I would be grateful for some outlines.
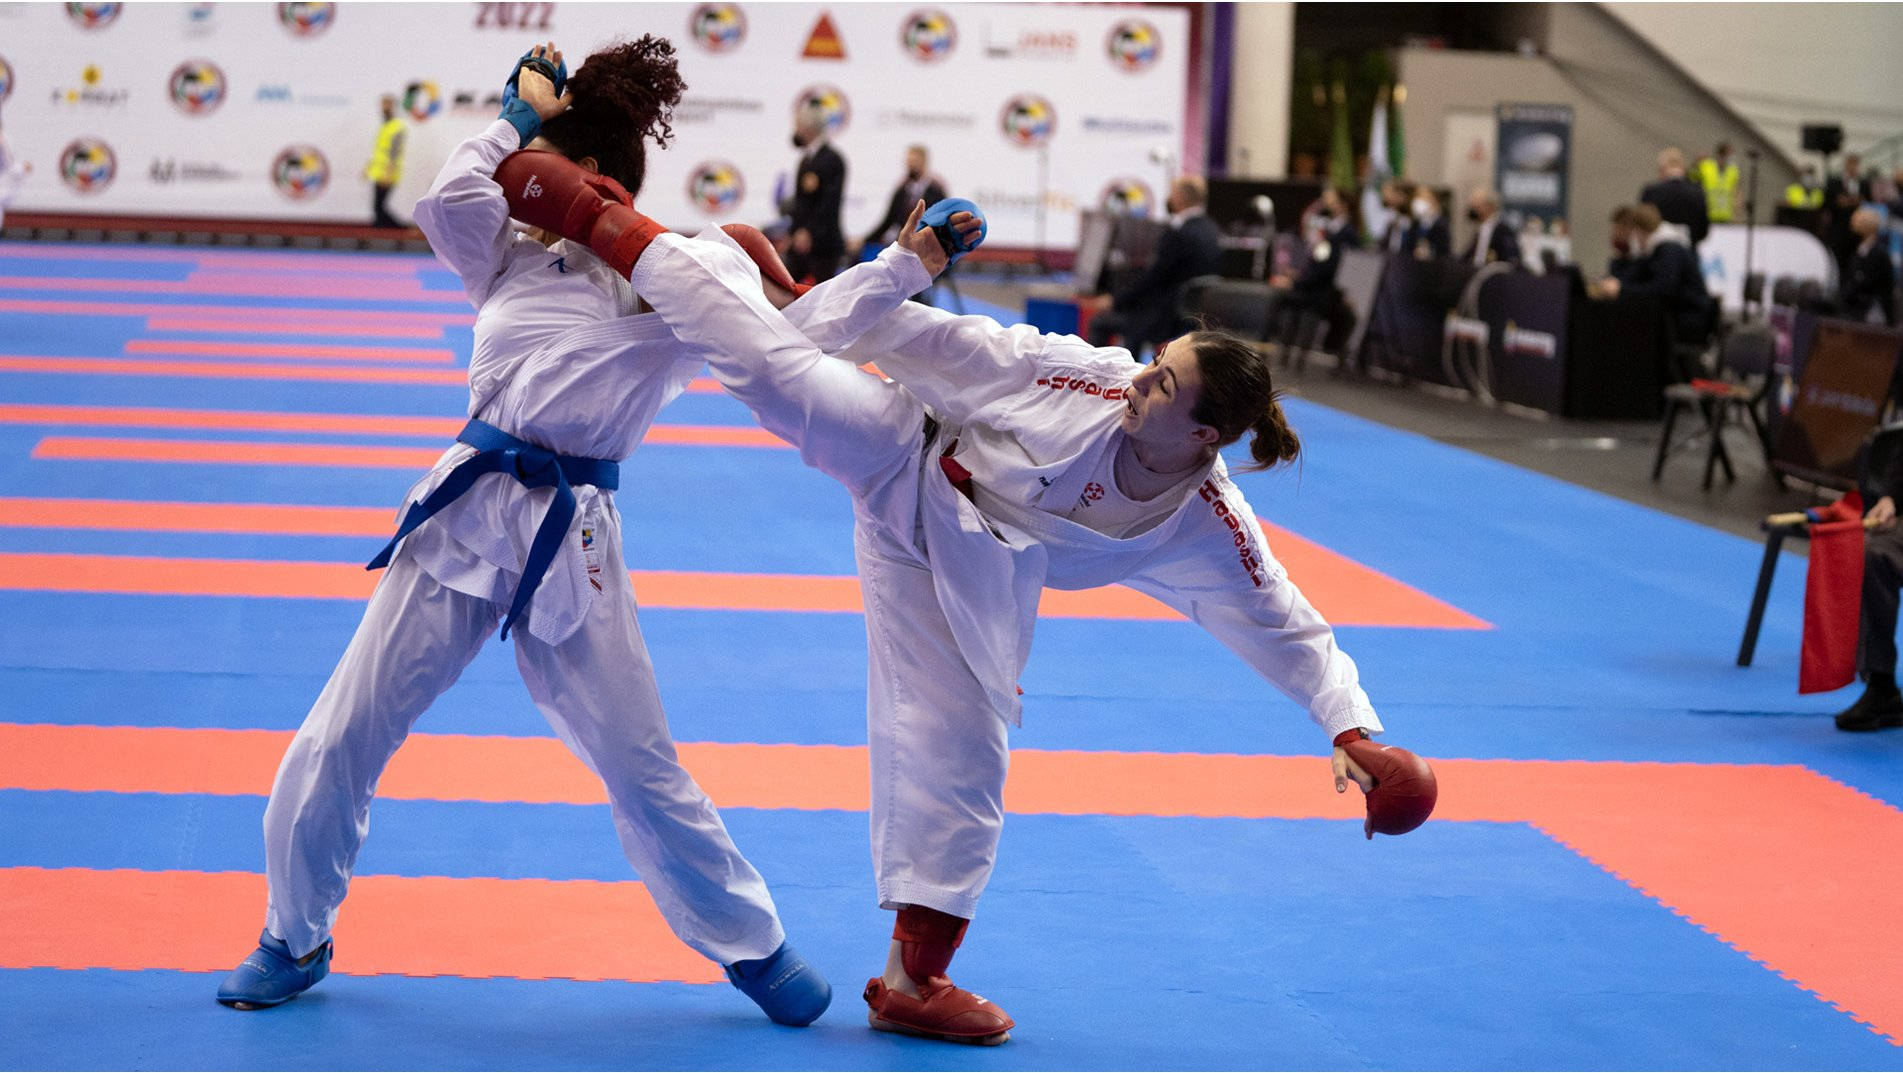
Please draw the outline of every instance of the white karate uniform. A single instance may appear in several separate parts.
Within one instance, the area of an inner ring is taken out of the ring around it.
[[[264,819],[270,899],[266,926],[300,956],[329,937],[368,823],[368,808],[381,772],[418,717],[460,675],[511,604],[533,537],[555,490],[527,488],[505,474],[488,474],[403,541],[369,602],[363,622],[283,760]],[[612,491],[576,486],[577,514],[514,636],[518,665],[531,695],[560,738],[603,780],[625,852],[673,930],[687,944],[720,964],[770,955],[785,938],[765,883],[736,849],[705,793],[678,763],[641,634]],[[455,150],[414,216],[442,261],[458,273],[478,311],[470,373],[470,415],[560,454],[619,460],[632,453],[660,409],[683,390],[702,364],[657,315],[641,313],[631,286],[584,246],[562,241],[549,248],[513,230],[493,170],[520,142],[514,127],[500,120]],[[815,290],[804,309],[859,329],[912,291],[888,295],[892,272],[868,264]],[[475,450],[458,443],[405,498],[418,502]]]
[[[856,503],[855,542],[867,610],[873,850],[881,905],[920,904],[969,919],[991,871],[1002,820],[1002,788],[1008,763],[1007,727],[1021,717],[1016,683],[1026,661],[1042,588],[1083,589],[1119,582],[1151,595],[1203,626],[1309,713],[1328,738],[1353,727],[1382,730],[1350,658],[1270,553],[1251,509],[1217,458],[1185,481],[1183,497],[1127,539],[1114,539],[1066,517],[1118,446],[1125,394],[1139,366],[1126,351],[903,302],[863,332],[864,320],[811,319],[796,301],[781,319],[760,296],[756,270],[723,235],[711,232],[699,240],[659,237],[634,267],[634,285],[765,427],[800,447],[808,462],[843,481]],[[947,453],[972,476],[973,498],[956,491],[940,464]],[[852,363],[873,359],[890,382],[863,376]]]

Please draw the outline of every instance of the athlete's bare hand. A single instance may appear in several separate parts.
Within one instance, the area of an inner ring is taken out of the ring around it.
[[[1374,787],[1375,781],[1372,776],[1349,756],[1345,749],[1336,746],[1333,751],[1332,764],[1336,793],[1345,793],[1350,780],[1357,784],[1365,794]]]
[[[517,76],[517,95],[534,109],[540,119],[545,122],[567,109],[572,95],[565,90],[559,97],[555,95],[553,81],[532,67],[522,67]],[[533,57],[545,59],[559,69],[563,62],[562,53],[549,42],[535,47],[530,51]]]
[[[916,204],[907,220],[901,227],[897,243],[917,255],[930,274],[935,277],[945,269],[949,262],[948,256],[939,242],[935,231],[931,229],[919,230],[919,224],[927,207],[922,198]],[[983,231],[983,223],[970,212],[958,212],[949,217],[948,224],[964,243]]]

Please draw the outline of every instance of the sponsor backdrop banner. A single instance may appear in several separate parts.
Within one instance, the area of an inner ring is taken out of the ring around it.
[[[369,222],[371,189],[364,177],[385,93],[396,95],[410,128],[405,172],[391,203],[400,215],[425,191],[452,147],[494,118],[511,61],[531,43],[553,38],[572,64],[616,38],[654,32],[674,41],[689,90],[674,116],[675,142],[652,156],[640,207],[670,227],[691,231],[715,220],[771,221],[798,157],[789,140],[795,109],[815,101],[831,115],[833,144],[848,158],[846,227],[855,240],[877,224],[901,175],[904,147],[922,142],[951,192],[985,206],[998,245],[1069,247],[1080,210],[1110,203],[1121,211],[1160,213],[1166,167],[1182,159],[1188,36],[1185,10],[1153,6],[810,4],[345,3],[0,3],[0,112],[11,145],[34,168],[13,208],[18,211]]]
[[[1541,233],[1550,232],[1555,221],[1568,223],[1570,148],[1574,113],[1569,105],[1499,103],[1497,107],[1496,189],[1500,191],[1503,218],[1518,231],[1529,218],[1539,221]]]

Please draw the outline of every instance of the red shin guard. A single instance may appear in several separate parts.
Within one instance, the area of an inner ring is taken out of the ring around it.
[[[495,172],[495,181],[503,188],[512,218],[586,245],[619,273],[626,277],[651,241],[667,229],[632,208],[632,199],[618,182],[608,177],[588,171],[559,154],[540,150],[521,150],[504,159]]]
[[[982,997],[954,985],[944,974],[969,925],[967,920],[921,906],[909,906],[899,911],[892,938],[900,942],[903,970],[920,992],[917,998],[889,988],[879,979],[869,980],[864,996],[869,1008],[869,1022],[874,1029],[979,1045],[994,1045],[1006,1041],[1015,1022],[1008,1014]]]

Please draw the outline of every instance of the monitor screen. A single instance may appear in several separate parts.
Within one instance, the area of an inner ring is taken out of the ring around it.
[[[1903,333],[1844,321],[1819,319],[1790,409],[1779,429],[1774,465],[1783,473],[1829,486],[1848,488],[1857,483],[1857,456],[1866,437],[1881,421],[1889,404]]]

